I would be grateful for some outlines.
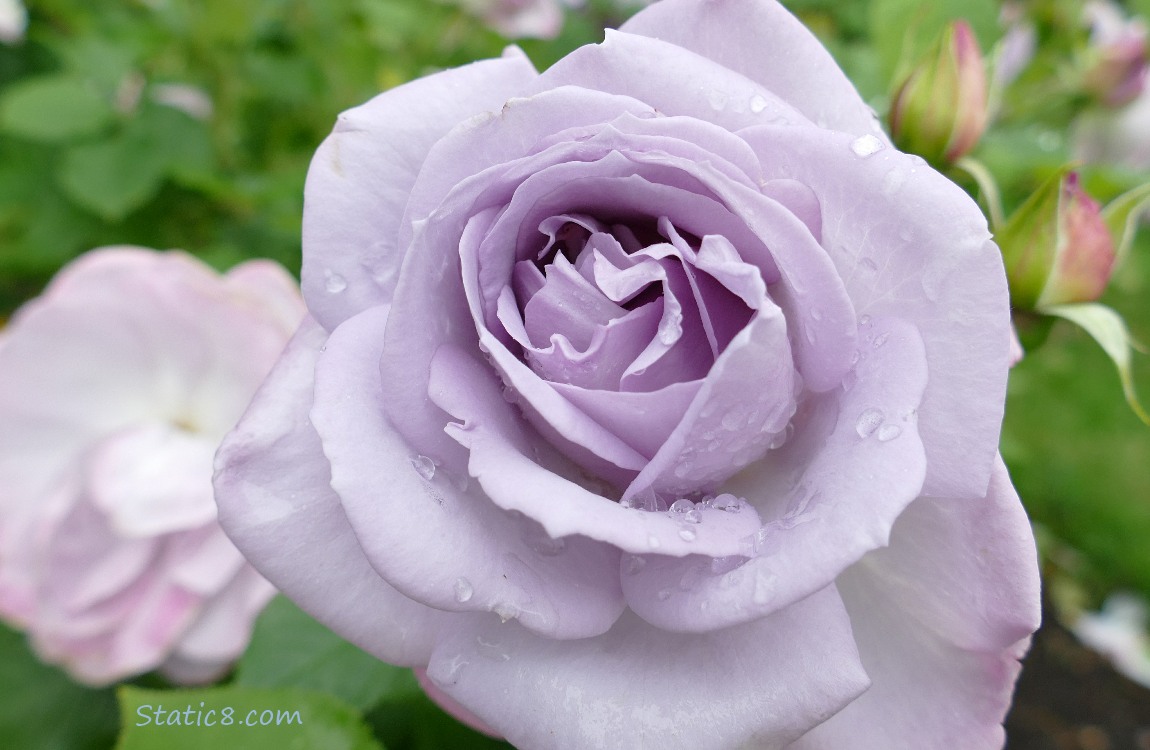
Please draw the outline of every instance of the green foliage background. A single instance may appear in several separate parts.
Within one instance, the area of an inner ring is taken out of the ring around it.
[[[420,74],[499,54],[507,42],[447,3],[408,0],[32,0],[28,39],[18,46],[0,45],[0,320],[37,293],[61,265],[90,248],[116,243],[188,250],[222,269],[250,257],[270,257],[298,272],[303,180],[312,154],[341,111]],[[153,674],[119,690],[84,688],[36,660],[19,633],[0,628],[0,748],[149,750],[164,747],[290,747],[305,735],[313,747],[476,748],[501,746],[446,717],[425,698],[409,672],[384,665],[343,642],[281,598],[261,618],[250,649],[222,686],[179,695]],[[1060,322],[1012,373],[1002,448],[1024,501],[1046,540],[1047,570],[1090,604],[1117,587],[1150,592],[1150,432],[1125,406],[1113,367],[1086,335]],[[891,79],[947,19],[968,17],[986,51],[1000,38],[999,4],[991,0],[791,0],[787,3],[818,33],[877,111],[885,111]],[[1002,116],[976,154],[999,179],[1008,209],[1069,159],[1067,123],[1085,104],[1071,94],[1048,95],[1050,83],[1078,39],[1058,40],[1005,95]],[[205,728],[149,732],[131,725],[135,705],[168,699],[301,710],[308,719],[308,735],[260,730],[209,737]],[[1144,229],[1104,300],[1124,314],[1136,338],[1150,342],[1150,233]],[[541,69],[581,43],[593,42],[621,13],[601,0],[569,18],[560,39],[521,43]],[[1088,189],[1104,200],[1150,177],[1103,164],[1084,168]],[[212,112],[190,113],[169,103],[173,85],[199,91]],[[1140,391],[1150,396],[1150,361],[1139,355],[1134,365]],[[1149,0],[1134,0],[1132,8],[1150,14]],[[117,697],[127,731],[118,732]]]

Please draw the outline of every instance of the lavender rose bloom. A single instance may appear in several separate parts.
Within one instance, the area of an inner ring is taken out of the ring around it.
[[[893,150],[867,106],[818,42],[779,5],[765,0],[664,0],[540,74],[519,52],[416,80],[344,114],[312,162],[304,218],[304,292],[310,315],[218,456],[216,487],[223,526],[258,568],[319,620],[386,661],[423,670],[438,701],[522,747],[992,748],[1003,744],[1001,725],[1024,649],[1038,621],[1038,577],[1032,533],[997,451],[1011,341],[1005,273],[981,213],[962,191],[915,158]]]
[[[234,424],[304,314],[297,287],[282,267],[263,261],[242,264],[223,277],[187,255],[111,247],[88,253],[59,273],[42,296],[18,310],[0,337],[0,616],[28,631],[35,651],[85,683],[104,684],[159,667],[178,682],[199,682],[218,676],[246,647],[254,618],[275,591],[245,560],[217,524],[211,484],[213,454],[221,438]]]

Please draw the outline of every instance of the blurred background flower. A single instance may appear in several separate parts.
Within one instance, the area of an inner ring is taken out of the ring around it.
[[[241,265],[222,277],[184,254],[111,247],[89,253],[60,271],[43,295],[17,310],[0,340],[0,502],[0,614],[28,633],[36,652],[86,683],[105,684],[157,668],[177,682],[202,682],[218,677],[245,648],[254,619],[274,591],[245,561],[217,525],[211,486],[212,458],[220,438],[234,424],[303,314],[296,283],[280,267],[262,260]]]

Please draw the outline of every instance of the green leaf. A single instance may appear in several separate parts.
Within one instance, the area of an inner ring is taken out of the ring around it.
[[[1102,216],[1115,242],[1116,257],[1115,266],[1121,266],[1131,246],[1137,227],[1140,210],[1150,201],[1150,182],[1132,189],[1119,196],[1106,205],[1102,212]]]
[[[382,750],[355,710],[332,696],[296,689],[264,689],[229,687],[192,690],[147,690],[123,685],[119,691],[122,734],[115,750],[204,750],[209,747],[235,750]]]
[[[1113,362],[1118,372],[1126,400],[1132,410],[1145,424],[1150,425],[1150,416],[1138,400],[1131,371],[1131,337],[1121,316],[1109,307],[1096,303],[1054,305],[1042,308],[1039,312],[1063,318],[1074,323],[1091,335]]]
[[[78,685],[57,669],[41,663],[29,650],[24,635],[0,625],[0,747],[27,750],[103,750],[112,746],[116,733],[116,710],[114,693],[109,689],[98,690]]]
[[[235,684],[256,687],[298,687],[329,693],[361,709],[366,709],[386,698],[406,697],[421,692],[410,670],[386,664],[345,641],[309,616],[283,596],[273,600],[257,621],[251,643],[238,665]]]
[[[112,122],[115,114],[110,101],[104,98],[86,81],[66,75],[46,75],[23,80],[10,85],[0,98],[0,130],[9,134],[40,142],[63,142],[98,133]]]
[[[73,147],[66,152],[58,172],[59,183],[65,194],[78,205],[91,211],[108,221],[117,221],[145,203],[159,190],[164,177],[166,162],[164,155],[150,139],[142,138],[131,132],[126,131],[108,140]]]

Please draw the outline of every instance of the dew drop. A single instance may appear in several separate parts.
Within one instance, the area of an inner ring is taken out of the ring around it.
[[[855,428],[858,435],[863,438],[869,437],[882,424],[884,417],[882,411],[876,408],[868,408],[861,413],[856,422]]]
[[[768,571],[759,571],[756,575],[754,588],[752,598],[755,604],[762,605],[767,604],[773,596],[775,591],[776,575]]]
[[[882,442],[887,442],[896,438],[901,434],[902,428],[894,424],[884,424],[878,431],[878,440]]]
[[[856,371],[853,368],[844,375],[841,385],[844,392],[848,392],[857,384],[858,378]],[[858,362],[858,355],[857,351],[854,360]]]
[[[474,591],[472,584],[465,578],[459,578],[455,581],[454,588],[454,594],[455,600],[459,603],[466,603],[472,598]]]
[[[679,498],[672,503],[669,508],[669,512],[682,514],[695,509],[695,505],[689,498]]]
[[[715,497],[712,502],[712,506],[716,509],[731,513],[738,513],[741,509],[741,503],[740,499],[729,493],[724,493]]]
[[[729,98],[727,93],[717,89],[713,89],[708,94],[708,99],[711,106],[714,110],[721,111],[726,107]]]
[[[649,535],[647,540],[648,546],[652,549],[658,549],[661,545],[660,539],[654,535]]]
[[[745,558],[737,555],[729,555],[731,556],[717,557],[712,559],[710,565],[710,570],[713,575],[722,575],[727,574],[741,566],[745,562]]]
[[[889,338],[889,333],[885,332],[875,337],[872,343],[872,347],[876,349],[882,347],[886,343]]]
[[[413,467],[416,471],[424,480],[431,481],[435,475],[436,467],[434,461],[427,456],[417,455],[410,459]]]
[[[880,189],[883,195],[887,197],[893,196],[902,188],[906,181],[908,175],[901,168],[896,167],[883,176]]]
[[[866,134],[855,139],[850,145],[852,152],[858,156],[864,158],[870,156],[884,148],[883,143],[876,137],[870,134]]]
[[[692,529],[688,528],[684,528],[679,531],[679,537],[683,540],[689,542],[693,541],[697,538],[697,533]],[[698,511],[692,511],[696,513]]]
[[[563,538],[553,538],[545,534],[542,534],[531,541],[530,547],[541,556],[552,557],[559,555],[564,551],[566,543]]]
[[[624,564],[624,570],[627,575],[635,575],[642,571],[647,562],[645,558],[637,555],[629,555]]]
[[[327,292],[333,294],[338,294],[344,291],[347,287],[347,282],[345,278],[329,269],[325,269],[324,274],[324,285]]]
[[[766,109],[768,102],[762,95],[756,94],[750,99],[750,112],[757,114],[762,112]]]
[[[860,317],[859,322],[860,326],[865,327],[870,325],[872,321],[870,314],[865,314]]]
[[[793,423],[787,423],[783,430],[777,433],[772,437],[768,447],[772,450],[779,448],[788,442],[793,434],[795,429]],[[852,370],[848,375],[853,374]]]
[[[505,623],[510,620],[518,616],[519,610],[515,606],[505,603],[501,603],[492,608],[492,610],[496,615],[500,617],[501,622]]]

